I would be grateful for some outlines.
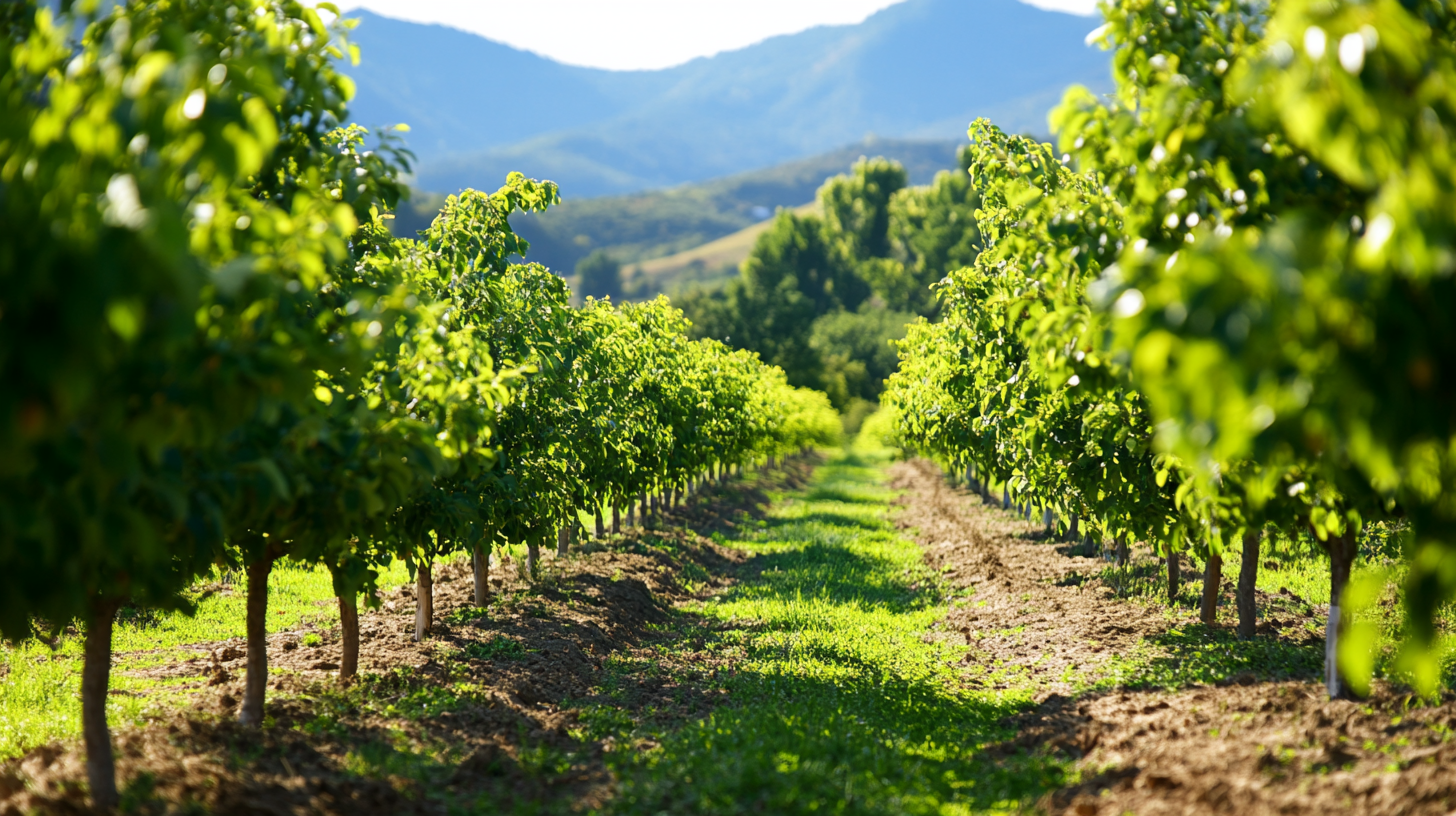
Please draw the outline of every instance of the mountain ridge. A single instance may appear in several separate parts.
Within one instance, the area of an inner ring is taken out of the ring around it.
[[[886,138],[957,139],[975,115],[995,115],[1007,129],[1045,132],[1044,112],[1069,83],[1110,86],[1109,57],[1083,44],[1091,19],[1038,9],[1013,0],[905,0],[854,25],[822,26],[655,71],[617,71],[571,66],[446,26],[406,23],[363,10],[348,13],[362,21],[353,35],[363,51],[363,64],[349,70],[359,88],[352,113],[363,125],[410,123],[410,144],[417,154],[416,183],[425,189],[448,193],[466,186],[493,188],[512,170],[559,182],[567,198],[627,193],[700,181],[815,155],[875,134]]]

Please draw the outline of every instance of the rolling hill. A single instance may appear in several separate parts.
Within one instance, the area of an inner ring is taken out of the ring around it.
[[[819,155],[763,169],[668,189],[589,199],[568,199],[543,214],[513,215],[512,226],[531,243],[530,258],[561,273],[570,275],[578,261],[594,250],[603,249],[626,265],[677,255],[746,230],[765,224],[778,208],[794,208],[813,202],[820,186],[831,176],[847,172],[860,156],[883,156],[903,163],[912,184],[927,184],[938,171],[955,167],[957,143],[875,139],[846,146]],[[688,254],[669,264],[643,265],[651,291],[667,291],[674,287],[679,272],[685,272],[695,259],[708,275],[717,275],[725,264],[737,266],[720,247],[705,254]],[[442,194],[419,193],[396,215],[395,233],[410,236],[427,225],[443,203]]]
[[[403,22],[360,10],[355,34],[364,62],[348,70],[359,87],[351,112],[362,125],[411,124],[410,144],[418,156],[416,186],[446,193],[467,186],[494,188],[512,169],[559,182],[568,200],[683,185],[816,155],[876,134],[883,138],[949,140],[962,138],[969,120],[984,114],[1013,130],[1045,131],[1045,112],[1069,83],[1110,86],[1108,56],[1082,42],[1095,20],[1037,9],[1014,0],[905,0],[851,26],[824,26],[659,71],[609,71],[569,66],[452,28]]]

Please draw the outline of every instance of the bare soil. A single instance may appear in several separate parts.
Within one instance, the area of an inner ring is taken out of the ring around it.
[[[715,545],[706,535],[764,515],[770,490],[802,487],[815,462],[802,460],[720,489],[712,487],[649,528],[585,543],[565,559],[546,558],[539,580],[527,582],[509,559],[491,570],[496,602],[487,611],[475,608],[468,561],[451,562],[435,569],[435,629],[424,643],[412,640],[415,599],[412,584],[384,591],[379,610],[361,610],[360,684],[338,690],[339,632],[319,630],[320,644],[304,646],[302,630],[270,636],[269,724],[257,731],[235,724],[244,679],[245,643],[237,639],[195,645],[193,658],[137,672],[141,676],[175,681],[166,687],[165,711],[140,727],[114,727],[118,775],[128,812],[246,814],[435,814],[460,806],[507,810],[532,802],[548,813],[595,809],[610,795],[612,780],[603,758],[607,751],[640,749],[594,738],[578,725],[582,710],[600,702],[625,709],[636,722],[669,722],[703,715],[723,699],[711,679],[726,668],[721,658],[695,650],[668,659],[652,645],[677,634],[663,624],[680,614],[674,605],[719,591],[741,575],[747,555]],[[0,766],[0,814],[87,814],[84,755],[76,741],[44,745]]]
[[[969,603],[956,604],[942,625],[943,634],[963,636],[971,647],[964,664],[968,686],[1006,687],[1006,671],[987,671],[999,661],[1033,680],[1039,705],[1010,723],[1020,736],[991,753],[1038,751],[1074,758],[1080,780],[1045,797],[1041,807],[1054,814],[1279,814],[1345,812],[1365,814],[1450,814],[1456,804],[1456,699],[1449,695],[1438,705],[1421,704],[1406,690],[1379,683],[1368,702],[1330,702],[1316,679],[1272,679],[1254,671],[1178,691],[1113,688],[1078,692],[1075,680],[1179,626],[1196,625],[1196,616],[1121,598],[1117,588],[1100,578],[1105,563],[966,491],[949,487],[934,464],[920,460],[895,465],[892,484],[903,490],[900,524],[913,530],[931,565],[941,570],[952,587],[974,590]],[[1300,617],[1319,617],[1323,611],[1295,599],[1260,594],[1261,612],[1271,612],[1257,636],[1312,648]]]

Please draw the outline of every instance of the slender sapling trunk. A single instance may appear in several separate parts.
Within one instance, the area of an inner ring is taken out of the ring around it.
[[[82,683],[82,716],[88,780],[94,809],[103,812],[114,811],[119,802],[115,773],[113,748],[106,716],[106,704],[109,692],[109,675],[112,657],[112,633],[114,617],[119,605],[116,601],[95,601],[92,614],[86,626]]]
[[[1207,562],[1204,574],[1204,581],[1200,611],[1200,619],[1206,626],[1213,626],[1216,622],[1217,607],[1221,584],[1223,562],[1220,555],[1211,553]]]
[[[612,505],[611,518],[611,531],[613,535],[617,535],[621,533],[621,518],[620,505],[614,501]]]
[[[567,526],[562,526],[558,532],[557,541],[557,557],[559,558],[567,556],[570,540],[570,528]]]
[[[413,639],[418,642],[429,636],[433,622],[433,593],[432,560],[427,557],[419,563],[416,573],[416,598],[417,604],[415,620],[415,630]]]
[[[266,631],[268,596],[268,580],[274,561],[270,555],[246,566],[248,588],[246,607],[247,661],[244,697],[238,720],[242,725],[256,728],[262,725],[268,666],[266,646]]]
[[[472,563],[474,583],[474,602],[477,607],[487,607],[489,600],[489,552],[482,546],[478,544],[473,548]]]
[[[1260,547],[1260,532],[1255,530],[1245,531],[1243,538],[1240,572],[1236,598],[1239,616],[1238,633],[1241,638],[1250,639],[1255,635],[1257,611],[1255,590],[1259,565]]]
[[[605,536],[605,529],[603,516],[599,505],[594,511],[594,538],[601,541]]]
[[[1167,584],[1168,600],[1170,604],[1174,603],[1178,595],[1180,587],[1180,564],[1179,557],[1170,541],[1167,546]]]
[[[539,542],[534,535],[527,541],[527,574],[531,580],[536,580],[540,558]]]
[[[339,684],[344,687],[357,679],[359,655],[360,639],[357,597],[352,595],[346,596],[340,595],[338,599],[342,641],[342,650],[339,673]]]
[[[1347,527],[1346,532],[1339,536],[1331,537],[1327,543],[1331,559],[1331,582],[1329,614],[1327,621],[1325,660],[1327,690],[1331,699],[1358,699],[1359,695],[1353,690],[1338,666],[1338,648],[1346,622],[1342,616],[1342,596],[1349,579],[1357,548],[1357,534],[1353,527]]]
[[[1118,535],[1116,543],[1116,565],[1119,567],[1126,567],[1129,560],[1129,550],[1126,532]]]

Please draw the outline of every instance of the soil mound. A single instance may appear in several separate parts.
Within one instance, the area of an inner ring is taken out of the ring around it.
[[[1106,563],[964,490],[951,488],[933,463],[917,460],[895,465],[892,485],[904,491],[899,524],[914,530],[928,561],[956,588],[970,591],[967,602],[955,604],[942,625],[942,637],[963,637],[970,648],[964,661],[967,686],[999,689],[1028,682],[1039,690],[1037,707],[1008,723],[1019,737],[989,749],[991,756],[1042,751],[1075,758],[1082,780],[1049,795],[1041,804],[1050,812],[1092,816],[1096,814],[1305,813],[1450,814],[1456,804],[1456,697],[1431,707],[1402,690],[1382,685],[1368,702],[1330,702],[1318,681],[1277,679],[1283,669],[1241,673],[1180,691],[1114,689],[1078,693],[1077,677],[1097,671],[1178,626],[1198,625],[1194,613],[1122,599],[1117,586],[1101,578]],[[1275,607],[1258,636],[1291,647],[1320,648],[1295,633],[1322,616],[1322,610],[1260,594],[1261,608]]]

